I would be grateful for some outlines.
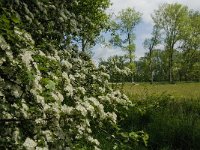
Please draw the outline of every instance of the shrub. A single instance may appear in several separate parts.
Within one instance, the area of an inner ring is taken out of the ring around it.
[[[59,11],[56,7],[60,6],[60,1],[1,1],[0,4],[0,68],[0,96],[1,100],[0,111],[0,125],[1,129],[0,144],[0,149],[64,149],[68,148],[75,149],[97,149],[102,148],[104,143],[100,143],[103,138],[107,139],[111,137],[114,142],[111,146],[117,148],[119,144],[126,146],[122,140],[117,139],[123,132],[118,125],[126,115],[126,111],[133,104],[125,95],[111,89],[108,84],[109,75],[105,73],[105,68],[96,68],[89,57],[84,53],[78,51],[77,46],[72,44],[69,38],[79,30],[73,23],[78,24],[75,14],[70,12],[69,5],[65,3],[61,4],[64,14]],[[60,42],[64,39],[63,32],[64,28],[68,36],[65,43]],[[105,130],[107,134],[104,138],[97,135],[102,135]],[[69,3],[70,7],[78,5],[76,3]],[[47,26],[47,21],[52,20]],[[128,140],[129,136],[123,137]],[[132,141],[136,141],[139,136]],[[72,22],[72,25],[67,24]]]

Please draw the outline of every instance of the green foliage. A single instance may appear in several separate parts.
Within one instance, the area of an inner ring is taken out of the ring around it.
[[[193,23],[191,22],[199,22],[197,21],[199,17],[198,12],[190,11],[187,7],[177,3],[173,4],[164,4],[159,7],[154,13],[152,17],[153,20],[155,24],[159,29],[162,36],[162,41],[165,47],[164,50],[165,50],[167,54],[168,72],[168,78],[170,83],[173,83],[174,79],[174,71],[176,66],[175,62],[176,57],[175,54],[179,47],[182,50],[187,49],[187,51],[189,51],[195,47],[194,50],[199,50],[199,44],[194,43],[196,42],[199,43],[199,36],[197,35],[199,32],[198,28],[196,25],[192,25]],[[178,43],[180,46],[177,47]],[[186,65],[190,66],[189,63]],[[186,46],[191,45],[188,47]]]
[[[132,73],[133,74],[135,70],[134,69],[136,68],[132,67],[134,65],[134,61],[135,55],[134,57],[135,47],[134,41],[135,39],[134,30],[136,25],[140,22],[141,18],[141,14],[138,12],[133,8],[128,8],[119,12],[118,16],[114,19],[116,20],[111,21],[110,26],[111,36],[110,43],[114,46],[120,47],[121,49],[126,51],[127,52],[126,56],[129,60],[129,66]]]
[[[81,1],[83,0],[77,0],[77,5],[71,7],[70,10],[77,16],[79,16],[78,21],[82,24],[78,24],[78,27],[80,36],[76,36],[75,39],[78,43],[82,43],[81,44],[82,51],[85,51],[90,47],[95,44],[97,38],[102,30],[107,28],[107,23],[109,18],[105,12],[105,10],[109,7],[110,3],[110,1],[108,0],[94,0],[96,1],[90,0]]]
[[[82,39],[89,44],[94,43],[96,36],[98,36],[102,29],[104,29],[106,23],[108,18],[104,10],[109,7],[109,0],[98,1],[94,1],[88,0],[84,2],[80,0],[72,1],[69,0],[65,1],[58,1],[56,2],[52,0],[47,2],[48,1],[24,1],[26,0],[18,1],[10,0],[8,1],[4,0],[0,2],[2,6],[1,13],[2,15],[0,20],[4,22],[0,24],[0,29],[8,32],[12,22],[19,25],[24,29],[30,33],[34,39],[37,45],[41,45],[47,41],[50,43],[59,42],[60,46],[65,47],[74,40],[78,39]],[[66,39],[63,39],[65,35]]]
[[[199,93],[200,83],[180,83],[175,85],[167,84],[156,84],[152,85],[146,84],[135,85],[131,84],[126,84],[124,90],[124,91],[135,104],[135,108],[128,111],[128,115],[126,122],[130,122],[128,127],[134,130],[143,130],[148,133],[149,137],[148,144],[148,149],[199,149],[199,143],[198,141],[200,137],[198,133],[199,133],[199,104],[200,97]]]
[[[119,82],[123,82],[127,80],[125,79],[131,74],[131,70],[129,69],[129,65],[124,57],[125,56],[112,56],[114,57],[110,57],[106,60],[108,61],[100,60],[99,67],[104,67],[106,71],[109,75],[110,76],[109,81],[111,82],[115,82],[115,83]]]
[[[150,94],[148,96],[140,100],[136,99],[134,95],[130,97],[136,105],[134,109],[130,109],[128,114],[129,114],[125,121],[130,124],[126,124],[126,128],[131,128],[134,130],[143,130],[148,133],[149,137],[147,150],[148,149],[191,149],[198,150],[200,146],[199,141],[200,136],[199,134],[200,130],[199,125],[199,105],[199,99],[193,98],[195,99],[189,98],[174,98],[174,96],[165,94],[160,95]]]
[[[144,57],[140,58],[137,62],[137,68],[135,80],[139,82],[147,82],[151,80],[153,77],[153,81],[158,82],[167,81],[168,79],[168,55],[166,51],[153,49],[151,53],[151,67],[152,71],[150,75],[149,73],[150,69],[149,58],[150,54],[146,53]],[[199,50],[179,51],[175,51],[174,49],[174,52],[173,57],[174,55],[173,64],[173,80],[178,82],[179,81],[199,81],[199,74],[200,76],[198,69],[199,64],[200,56]]]
[[[153,74],[155,70],[153,62],[153,51],[158,44],[160,44],[161,40],[160,41],[161,35],[159,31],[160,30],[159,27],[160,26],[154,25],[152,35],[152,37],[148,39],[145,39],[144,44],[143,42],[145,49],[146,47],[149,51],[147,58],[147,62],[149,66],[148,68],[149,76],[150,83],[153,83],[154,78]]]

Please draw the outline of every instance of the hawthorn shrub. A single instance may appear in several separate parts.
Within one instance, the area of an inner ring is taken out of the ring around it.
[[[77,24],[81,25],[81,21],[75,20],[76,14],[70,12],[70,7],[79,5],[76,2],[65,4],[65,1],[47,1],[43,0],[39,1],[28,1],[24,0],[20,1],[3,1],[0,2],[0,84],[0,99],[1,103],[0,108],[0,149],[34,149],[38,150],[43,149],[56,149],[60,150],[68,148],[73,149],[101,149],[104,143],[99,143],[104,139],[112,140],[110,148],[120,149],[120,147],[127,147],[125,141],[133,143],[143,136],[131,131],[130,134],[126,132],[125,136],[122,128],[120,128],[120,124],[126,116],[127,109],[133,105],[125,95],[111,89],[108,83],[109,75],[105,73],[105,67],[96,68],[89,57],[84,53],[78,51],[77,46],[73,44],[71,38],[74,36],[80,36]],[[97,136],[104,132],[108,133],[103,137]],[[61,41],[65,39],[65,42]]]
[[[58,51],[55,49],[50,52],[44,51],[30,46],[25,49],[19,49],[19,54],[14,56],[11,48],[1,35],[1,43],[5,43],[1,47],[1,53],[3,53],[1,60],[1,81],[1,125],[4,129],[0,132],[4,135],[1,139],[1,145],[17,148],[26,147],[40,148],[45,147],[53,149],[66,146],[73,147],[75,142],[80,140],[92,145],[99,146],[99,141],[92,136],[93,130],[98,130],[98,128],[107,128],[103,125],[105,121],[109,127],[117,123],[117,115],[125,111],[130,103],[126,96],[109,88],[107,80],[109,76],[105,73],[95,68],[90,59],[86,58],[80,53],[68,50]],[[29,40],[33,41],[28,33],[26,33],[28,38],[23,40]],[[22,32],[17,34],[23,34]]]

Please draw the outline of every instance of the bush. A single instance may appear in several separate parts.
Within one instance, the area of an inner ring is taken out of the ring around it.
[[[132,103],[125,95],[111,89],[108,83],[109,75],[105,73],[105,68],[96,68],[89,57],[84,53],[78,51],[77,46],[72,43],[72,36],[79,35],[77,24],[79,24],[76,14],[70,12],[70,7],[76,7],[78,3],[75,2],[67,3],[60,1],[19,1],[1,1],[0,5],[0,94],[1,105],[0,106],[0,135],[0,149],[59,149],[99,149],[104,147],[103,139],[116,142],[110,143],[110,148],[126,147],[122,140],[130,138],[133,133],[125,137],[122,136],[124,131],[120,129],[119,123],[126,117],[126,112]],[[132,138],[130,141],[136,142],[142,135],[135,134],[136,138]],[[64,39],[64,34],[66,37],[65,42],[60,41]],[[63,10],[60,11],[61,5]],[[100,11],[104,9],[96,9]]]

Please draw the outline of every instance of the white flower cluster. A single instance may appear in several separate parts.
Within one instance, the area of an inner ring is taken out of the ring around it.
[[[0,48],[3,50],[10,50],[10,46],[5,40],[1,34],[0,37]]]
[[[61,63],[61,65],[69,69],[73,68],[72,67],[72,64],[67,61],[68,60],[62,60]]]
[[[37,145],[37,143],[33,140],[31,138],[27,137],[24,143],[23,144],[23,145],[26,149],[31,150],[31,149],[34,150]]]
[[[31,68],[30,62],[33,61],[32,54],[34,53],[32,51],[28,51],[27,49],[22,50],[24,51],[22,55],[21,54],[22,60],[22,61],[26,66],[28,69],[29,71]]]
[[[14,31],[15,35],[16,34],[20,41],[22,41],[27,44],[27,45],[32,46],[36,43],[35,42],[32,38],[31,35],[24,30],[21,29],[15,26]]]

